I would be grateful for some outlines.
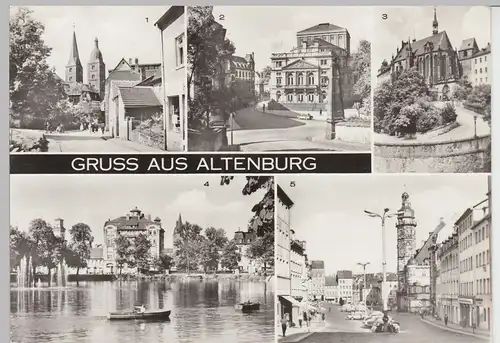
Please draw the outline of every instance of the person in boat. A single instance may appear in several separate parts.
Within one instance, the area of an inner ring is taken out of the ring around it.
[[[135,312],[141,314],[145,313],[146,309],[144,305],[143,304],[139,306],[135,306],[134,311]]]

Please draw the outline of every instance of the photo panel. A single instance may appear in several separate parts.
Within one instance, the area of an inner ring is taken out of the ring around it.
[[[290,342],[292,338],[301,335],[301,342],[376,342],[390,332],[392,341],[423,343],[432,341],[481,342],[490,338],[493,325],[492,317],[491,200],[491,177],[484,174],[414,175],[345,175],[327,176],[311,175],[277,176],[276,270],[279,325],[276,332],[278,342]],[[317,194],[329,194],[328,202]]]
[[[274,253],[274,178],[269,176],[227,176],[101,175],[12,175],[11,180],[10,245],[10,278],[11,338],[13,342],[73,342],[82,340],[96,342],[122,343],[125,337],[138,342],[217,342],[270,343],[274,341],[275,300]]]
[[[437,172],[454,173],[491,172],[491,91],[492,73],[490,8],[485,6],[442,6],[432,7],[421,6],[417,7],[374,7],[374,31],[378,33],[373,45],[373,71],[376,82],[374,89],[374,171],[384,173],[400,173],[409,172],[432,173]]]
[[[185,13],[184,6],[79,6],[42,6],[24,7],[12,6],[10,10],[9,33],[10,147],[12,153],[24,152],[75,153],[102,153],[184,151],[186,136],[186,94],[186,64]]]
[[[309,7],[305,12],[303,7],[283,6],[279,7],[265,6],[192,6],[187,8],[188,24],[188,151],[235,151],[252,152],[275,151],[314,151],[371,152],[371,63],[372,7]]]

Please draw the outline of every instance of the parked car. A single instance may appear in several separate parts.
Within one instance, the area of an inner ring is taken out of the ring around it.
[[[309,114],[299,114],[297,117],[297,119],[305,120],[309,120],[313,119],[313,116]]]
[[[371,328],[376,322],[382,320],[383,314],[382,312],[376,311],[375,311],[365,318],[363,322],[363,326]]]
[[[363,320],[365,316],[365,313],[360,311],[356,311],[349,314],[346,318],[348,320]]]

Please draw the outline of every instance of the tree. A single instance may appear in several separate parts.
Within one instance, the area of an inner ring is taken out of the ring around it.
[[[10,268],[14,269],[21,265],[20,264],[23,258],[30,258],[31,249],[32,245],[31,244],[29,235],[25,232],[21,231],[16,227],[10,226],[10,236],[9,234],[10,242]]]
[[[119,274],[121,275],[124,265],[131,263],[132,249],[132,245],[130,239],[122,235],[118,235],[115,241],[116,256],[116,260],[119,270]]]
[[[91,249],[94,238],[91,231],[90,227],[86,224],[82,223],[78,223],[73,225],[69,233],[70,233],[71,241],[69,245],[68,256],[66,263],[71,266],[77,269],[76,275],[79,275],[79,269],[87,267],[87,262],[90,257]]]
[[[225,29],[214,19],[212,6],[189,6],[188,10],[187,49],[188,73],[187,80],[187,97],[190,110],[188,121],[190,128],[200,130],[209,128],[210,114],[218,112],[227,120],[229,113],[228,109],[231,105],[232,98],[227,97],[229,91],[225,88],[225,75],[224,70],[229,57],[234,53],[235,49],[231,41],[225,38]],[[192,94],[192,88],[196,91]]]
[[[225,231],[222,229],[217,229],[210,227],[204,230],[205,239],[201,240],[200,244],[201,248],[199,252],[200,259],[199,261],[205,273],[208,271],[216,271],[218,267],[220,258],[219,253],[223,248],[228,241]]]
[[[246,178],[246,183],[242,190],[242,195],[249,195],[261,190],[265,192],[261,200],[252,207],[253,216],[249,223],[249,228],[255,232],[257,237],[261,239],[254,250],[253,258],[265,261],[267,265],[271,266],[274,264],[274,213],[275,209],[274,196],[274,178],[267,176],[251,176]],[[221,185],[227,185],[235,178],[231,176],[221,176]],[[273,257],[270,261],[268,257],[272,255]],[[263,249],[269,249],[267,252]]]
[[[372,102],[371,101],[371,43],[366,40],[362,40],[358,49],[351,57],[350,62],[350,66],[353,70],[355,75],[357,76],[357,80],[353,87],[354,94],[359,95],[365,105]]]
[[[137,271],[149,271],[150,263],[151,260],[150,249],[153,246],[149,239],[145,234],[141,233],[134,237],[133,250],[133,259],[134,263],[137,267]]]
[[[9,22],[9,88],[12,114],[20,120],[21,127],[23,126],[25,117],[47,119],[51,111],[55,106],[57,102],[65,97],[62,80],[55,73],[55,69],[48,66],[47,59],[52,49],[47,47],[42,38],[44,31],[44,25],[31,17],[32,11],[22,7],[11,16]]]
[[[30,224],[29,232],[33,238],[35,248],[32,255],[33,275],[35,275],[36,265],[45,266],[48,270],[49,287],[51,282],[52,269],[56,268],[62,261],[63,254],[65,247],[65,243],[63,238],[55,235],[53,227],[44,220],[39,218],[32,221]]]
[[[345,305],[343,304],[345,303],[343,298],[340,298],[339,301],[339,305],[341,306]]]
[[[260,77],[263,78],[269,77],[271,76],[272,68],[271,66],[266,66],[260,73]]]
[[[472,83],[468,80],[467,76],[463,76],[457,83],[453,96],[455,98],[462,101],[467,99],[472,90]]]
[[[239,263],[241,260],[241,255],[238,250],[236,243],[234,239],[227,242],[222,249],[221,260],[221,267],[232,271],[238,268]]]
[[[251,242],[247,250],[247,257],[256,261],[263,266],[264,274],[267,275],[267,267],[274,266],[274,232],[267,232],[262,237],[258,237],[253,241]]]
[[[186,222],[177,230],[178,238],[174,242],[174,246],[176,249],[175,263],[177,268],[185,270],[189,273],[194,269],[197,269],[198,265],[198,257],[199,249],[201,246],[201,242],[203,238],[201,235],[202,228],[197,225]]]
[[[163,254],[154,260],[154,264],[156,268],[157,268],[159,272],[164,273],[165,271],[169,271],[171,269],[173,265],[173,260],[172,256],[165,254]]]
[[[76,105],[67,99],[64,99],[57,102],[54,107],[50,114],[49,119],[52,122],[62,124],[66,126],[69,125],[76,125],[80,123],[84,122],[88,120],[88,115],[85,111],[81,104]]]

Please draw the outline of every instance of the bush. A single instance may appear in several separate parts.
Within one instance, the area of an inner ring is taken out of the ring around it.
[[[418,118],[417,123],[417,132],[422,133],[428,132],[429,131],[441,125],[442,125],[442,118],[438,110],[434,107],[426,111],[423,111],[420,117]]]
[[[440,115],[442,119],[442,123],[445,124],[451,123],[456,121],[457,115],[454,106],[449,103],[447,103],[444,108],[441,109],[440,114]]]
[[[401,109],[398,116],[395,121],[394,124],[396,131],[402,134],[415,134],[417,131],[417,119],[421,117],[424,113],[423,109],[420,105],[415,103],[416,104],[409,105],[402,108]]]

